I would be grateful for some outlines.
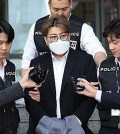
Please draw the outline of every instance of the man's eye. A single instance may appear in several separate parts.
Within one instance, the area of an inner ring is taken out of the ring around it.
[[[69,8],[67,7],[68,8],[63,8],[63,11],[65,11]]]
[[[53,10],[55,11],[59,11],[59,9],[54,8]]]
[[[61,37],[66,37],[68,35],[61,35]]]
[[[117,42],[112,42],[115,44],[117,44]]]
[[[58,37],[56,36],[51,36],[52,39],[56,39]]]

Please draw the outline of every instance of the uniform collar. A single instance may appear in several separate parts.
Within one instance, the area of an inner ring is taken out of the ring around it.
[[[116,57],[115,59],[115,63],[118,64],[119,64],[120,67],[120,62]]]

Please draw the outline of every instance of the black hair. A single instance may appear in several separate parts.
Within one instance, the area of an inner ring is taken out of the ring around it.
[[[106,27],[104,30],[103,35],[103,37],[107,38],[108,36],[112,36],[110,37],[115,36],[116,38],[120,38],[120,18],[115,18],[117,19],[112,20]]]
[[[57,16],[55,17],[51,17],[49,18],[43,23],[42,28],[42,34],[45,36],[47,36],[48,32],[51,27],[58,27],[62,29],[63,30],[65,31],[63,32],[70,33],[70,24],[67,18],[63,16]]]
[[[14,38],[15,35],[14,30],[10,24],[6,21],[4,20],[0,20],[0,33],[4,32],[5,33],[8,35],[8,43],[12,42]]]

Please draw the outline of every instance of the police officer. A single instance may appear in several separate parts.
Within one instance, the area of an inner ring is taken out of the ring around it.
[[[15,65],[11,62],[8,60],[6,60],[7,56],[9,53],[13,39],[14,39],[14,31],[10,24],[4,20],[0,20],[0,90],[3,90],[11,85],[15,82]],[[0,133],[3,134],[5,133],[10,134],[17,134],[17,130],[19,123],[20,120],[19,117],[18,109],[16,108],[14,100],[10,103],[0,107]]]
[[[101,123],[101,127],[99,133],[100,134],[120,134],[120,68],[119,70],[120,66],[120,19],[114,19],[116,20],[112,20],[105,29],[103,33],[103,36],[108,39],[107,40],[109,45],[110,52],[111,51],[114,56],[102,62],[99,68],[99,78],[100,86],[102,91],[96,90],[95,87],[91,87],[91,86],[86,80],[82,79],[80,79],[82,85],[85,86],[85,90],[78,93],[93,97],[94,98],[100,102],[98,105],[99,114]],[[93,85],[96,83],[92,83]]]
[[[19,118],[18,108],[17,110],[14,100],[18,98],[19,94],[18,96],[16,93],[9,93],[15,90],[13,89],[16,88],[20,88],[16,90],[16,91],[18,94],[20,93],[20,97],[23,93],[20,92],[19,92],[21,87],[20,86],[21,85],[23,88],[27,86],[28,88],[31,84],[32,87],[31,83],[29,83],[29,86],[25,85],[24,80],[20,81],[20,84],[19,86],[19,83],[15,84],[13,87],[9,87],[14,83],[15,83],[15,66],[11,61],[7,60],[7,55],[8,57],[11,48],[12,42],[14,38],[14,30],[10,24],[6,21],[4,20],[0,20],[0,96],[1,94],[0,99],[0,134],[17,134],[17,130],[19,123],[20,119]],[[31,97],[34,98],[34,95]],[[36,84],[32,83],[34,84],[33,86]],[[5,104],[7,105],[2,105]],[[28,82],[30,82],[29,80]],[[6,90],[7,88],[7,92]],[[4,90],[6,91],[3,91]]]
[[[12,85],[8,87],[3,90],[0,90],[0,106],[2,106],[6,104],[14,101],[23,97],[24,97],[24,91],[25,87],[26,89],[28,88],[35,87],[36,91],[41,85],[39,85],[34,82],[29,79],[29,73],[32,68],[31,68],[27,70],[24,76],[19,82],[15,83]],[[31,97],[34,98],[34,96]]]

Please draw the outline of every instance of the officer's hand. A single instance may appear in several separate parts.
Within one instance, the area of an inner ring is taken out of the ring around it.
[[[24,90],[26,88],[30,88],[34,87],[36,89],[42,86],[41,85],[40,83],[39,85],[32,81],[29,77],[29,73],[32,68],[33,70],[33,67],[32,67],[28,69],[27,70],[25,74],[21,80],[19,82],[23,89]]]
[[[98,85],[98,82],[92,82],[90,83],[86,80],[82,78],[78,78],[79,82],[80,85],[85,87],[86,88],[82,91],[79,91],[76,93],[80,94],[91,97],[95,98],[97,91],[98,88],[95,86]]]

